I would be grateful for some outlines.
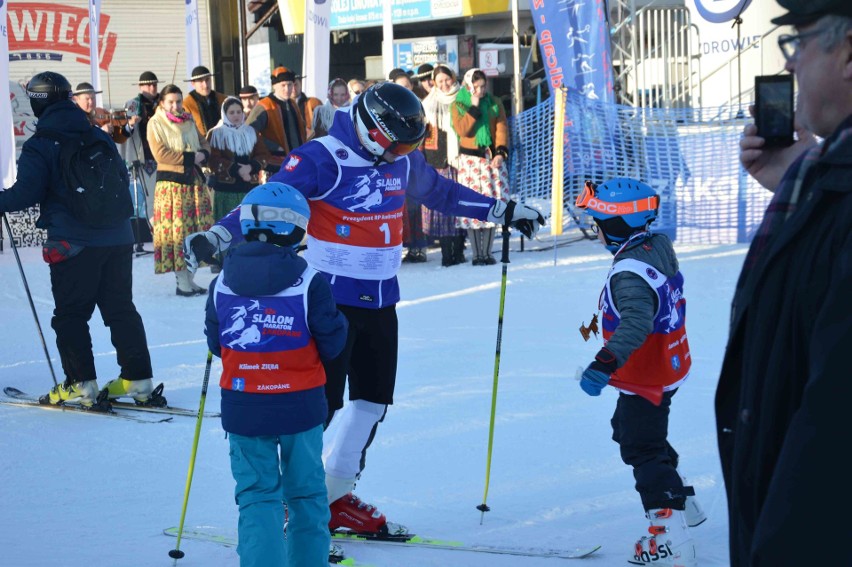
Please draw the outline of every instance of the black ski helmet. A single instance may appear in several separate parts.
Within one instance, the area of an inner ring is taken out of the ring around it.
[[[361,143],[371,154],[380,157],[387,151],[398,156],[404,156],[415,150],[423,141],[426,131],[426,122],[423,107],[418,97],[411,91],[395,83],[383,82],[370,87],[359,96],[353,114],[355,129]]]
[[[33,112],[36,117],[40,117],[45,109],[56,102],[63,100],[68,100],[72,91],[71,85],[63,75],[54,72],[46,71],[34,75],[27,84],[26,91]]]

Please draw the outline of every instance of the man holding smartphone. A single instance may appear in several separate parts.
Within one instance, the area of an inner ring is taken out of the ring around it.
[[[730,333],[716,394],[717,435],[728,500],[731,567],[828,564],[852,566],[852,548],[847,542],[852,526],[847,513],[852,507],[852,492],[846,487],[848,475],[839,432],[849,429],[846,417],[852,392],[848,357],[852,347],[852,206],[852,0],[777,0],[789,13],[773,20],[774,24],[793,27],[791,34],[778,37],[786,61],[785,69],[795,76],[798,87],[795,142],[788,146],[768,146],[753,124],[746,126],[741,143],[740,162],[760,184],[775,193],[745,259],[732,304]]]
[[[794,76],[789,74],[761,76],[755,77],[755,110],[754,115],[757,128],[757,135],[764,139],[764,147],[787,146],[794,144]]]

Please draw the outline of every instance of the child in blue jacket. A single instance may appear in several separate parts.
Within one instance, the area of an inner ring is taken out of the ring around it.
[[[310,214],[306,199],[292,187],[281,183],[266,183],[249,192],[240,205],[240,226],[247,243],[229,250],[221,275],[212,282],[206,310],[206,335],[211,352],[222,358],[223,369],[220,381],[222,426],[229,435],[232,473],[236,482],[235,497],[239,509],[238,550],[241,567],[281,566],[296,567],[327,567],[330,539],[328,524],[330,518],[322,459],[322,435],[328,408],[324,389],[326,378],[321,360],[336,357],[344,347],[349,323],[337,308],[327,281],[294,252],[304,236]],[[284,537],[284,502],[289,512],[286,541]]]

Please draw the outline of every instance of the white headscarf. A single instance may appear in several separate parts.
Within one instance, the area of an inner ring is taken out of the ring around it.
[[[245,115],[241,113],[237,123],[233,123],[227,118],[226,109],[232,104],[237,104],[242,108],[241,100],[229,95],[224,101],[220,112],[221,118],[217,125],[208,131],[207,138],[212,148],[230,151],[239,156],[251,156],[258,138],[256,130],[251,126],[245,124]]]
[[[465,87],[471,92],[473,91],[473,74],[476,72],[481,72],[481,69],[477,68],[470,68],[465,74],[463,79],[463,83]]]
[[[434,127],[438,128],[447,134],[447,159],[450,163],[458,156],[459,150],[458,136],[453,127],[450,107],[455,101],[457,92],[460,88],[459,82],[454,82],[448,93],[443,92],[435,84],[422,102],[427,121]],[[438,74],[446,74],[448,70],[455,81],[455,74],[447,67],[439,64],[433,72],[433,79]]]

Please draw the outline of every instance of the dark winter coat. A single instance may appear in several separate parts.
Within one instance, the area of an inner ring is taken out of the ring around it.
[[[38,204],[40,208],[40,216],[36,224],[38,228],[47,230],[48,239],[66,241],[79,246],[99,247],[132,244],[134,239],[129,218],[115,227],[107,228],[96,228],[85,225],[74,217],[66,204],[70,197],[70,190],[64,182],[60,164],[60,145],[53,140],[34,135],[24,143],[17,165],[17,179],[12,187],[0,193],[0,212],[19,211]],[[112,144],[112,140],[108,134],[91,125],[85,112],[69,100],[57,102],[47,107],[37,122],[36,131],[53,130],[63,134],[80,134],[93,129],[96,134]]]
[[[328,415],[324,386],[311,389],[282,394],[255,394],[221,389],[221,404],[223,429],[244,435],[276,435],[297,433],[324,423]],[[233,292],[246,297],[259,297],[273,295],[293,285],[306,269],[307,263],[291,249],[260,242],[248,242],[229,250],[224,262],[222,274],[225,283]],[[349,324],[344,315],[337,310],[328,282],[322,277],[314,277],[308,289],[308,325],[322,360],[335,358],[344,348]],[[216,280],[211,284],[206,309],[205,333],[210,350],[220,357],[219,322],[213,298],[216,286]]]
[[[789,206],[782,190],[798,177],[804,159],[791,166],[766,213],[768,219],[792,209],[791,215],[767,239],[755,238],[732,302],[730,334],[716,394],[717,435],[728,500],[731,565],[735,567],[775,567],[783,565],[852,565],[852,548],[848,542],[852,525],[845,512],[852,507],[852,493],[848,488],[848,415],[852,386],[849,357],[852,349],[852,124],[852,116],[845,122],[845,139],[834,136],[825,142],[829,150],[818,158],[805,176],[798,202]]]

